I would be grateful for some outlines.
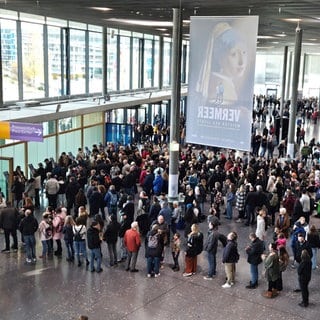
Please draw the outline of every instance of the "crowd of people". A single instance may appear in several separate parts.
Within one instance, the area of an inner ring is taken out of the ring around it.
[[[320,168],[316,161],[309,167],[305,158],[283,159],[263,155],[253,151],[251,155],[244,153],[240,156],[235,150],[221,150],[214,148],[198,149],[190,145],[181,150],[179,157],[179,191],[182,201],[169,204],[167,200],[169,172],[169,150],[165,140],[159,145],[150,141],[125,147],[110,143],[94,145],[90,151],[79,148],[76,157],[63,152],[57,161],[46,159],[31,171],[31,178],[27,178],[19,166],[14,171],[12,189],[13,203],[5,202],[3,193],[0,197],[1,208],[0,225],[5,235],[5,248],[1,251],[7,253],[18,250],[18,230],[25,250],[27,264],[32,264],[39,260],[53,259],[54,256],[61,257],[64,250],[66,260],[79,266],[85,265],[89,271],[101,273],[103,259],[107,260],[110,268],[125,262],[125,271],[139,272],[136,265],[141,246],[145,247],[147,277],[159,277],[164,264],[170,261],[174,272],[180,271],[184,259],[183,277],[191,277],[197,273],[197,256],[205,251],[209,267],[203,279],[212,280],[216,275],[218,243],[222,244],[222,259],[227,279],[222,288],[231,288],[235,283],[236,267],[241,255],[246,254],[250,269],[250,281],[246,288],[253,289],[258,287],[258,265],[264,263],[268,288],[264,295],[267,299],[276,297],[283,288],[282,275],[289,263],[289,253],[287,241],[291,246],[293,257],[291,267],[297,269],[299,284],[296,290],[302,292],[302,306],[308,306],[308,284],[313,270],[317,268],[317,250],[320,246],[319,234],[314,225],[309,226],[310,218],[320,199]],[[232,229],[226,236],[218,230],[221,223],[230,225],[235,222],[248,228],[250,244],[243,253],[238,251],[238,233]],[[107,245],[109,258],[102,257],[101,245],[104,241]],[[41,240],[42,250],[40,255],[36,256],[36,239]],[[273,242],[268,244],[267,229],[273,229]],[[39,218],[39,209],[44,207],[44,211]],[[202,231],[207,223],[207,234]],[[256,226],[256,231],[252,233],[252,226]],[[14,241],[10,247],[10,235]],[[181,251],[185,253],[181,260]]]

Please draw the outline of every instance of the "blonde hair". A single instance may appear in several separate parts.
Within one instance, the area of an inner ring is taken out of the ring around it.
[[[68,225],[74,226],[75,224],[75,222],[72,216],[71,215],[67,215],[65,219],[65,223],[64,224],[65,226]]]

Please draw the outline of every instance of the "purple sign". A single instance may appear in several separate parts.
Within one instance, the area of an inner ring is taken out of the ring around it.
[[[10,122],[10,138],[15,140],[32,141],[42,142],[43,140],[43,125],[41,124],[26,123],[14,122]]]

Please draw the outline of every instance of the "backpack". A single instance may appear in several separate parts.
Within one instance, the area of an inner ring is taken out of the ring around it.
[[[81,231],[83,226],[81,226],[80,230],[76,231],[75,229],[74,237],[74,241],[77,241],[78,242],[82,240]]]
[[[110,200],[110,204],[111,206],[115,206],[115,207],[117,206],[118,198],[117,194],[115,193],[110,192],[110,196],[111,196]]]
[[[44,235],[45,233],[45,238],[48,239],[50,239],[52,236],[52,226],[48,226],[45,230]]]
[[[153,234],[155,235],[150,235],[148,238],[148,248],[153,248],[153,249],[158,247],[158,234]]]
[[[271,198],[270,200],[270,204],[273,208],[274,207],[278,204],[278,197],[277,193],[273,193]]]
[[[56,228],[55,227],[55,232],[57,233],[61,233],[63,229],[64,223],[64,219],[60,216],[58,216],[60,220],[60,221]]]
[[[194,237],[195,245],[195,251],[196,255],[202,254],[201,253],[203,250],[203,235],[200,231],[197,236]]]

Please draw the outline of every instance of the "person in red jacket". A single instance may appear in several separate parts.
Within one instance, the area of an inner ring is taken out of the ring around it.
[[[137,272],[140,270],[136,269],[136,265],[138,254],[141,244],[140,234],[138,230],[138,224],[135,220],[131,225],[131,229],[130,229],[125,232],[124,238],[124,242],[126,249],[127,247],[128,254],[126,264],[126,271]]]

